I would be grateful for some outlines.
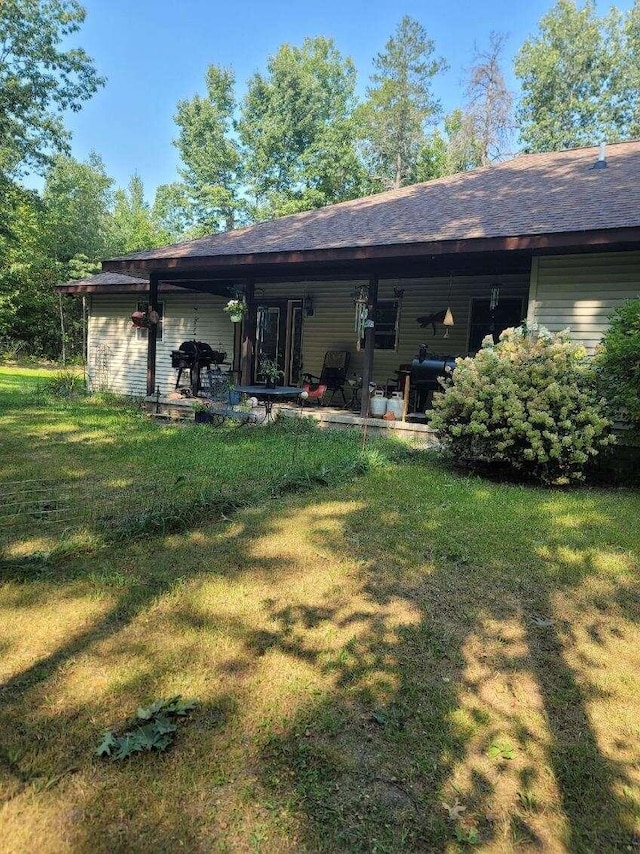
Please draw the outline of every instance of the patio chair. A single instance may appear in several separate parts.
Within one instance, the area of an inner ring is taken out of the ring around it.
[[[234,421],[242,425],[259,423],[261,420],[256,413],[239,408],[240,395],[230,388],[228,376],[218,369],[214,370],[210,368],[207,370],[208,392],[205,396],[210,401],[210,405],[203,419],[214,426],[221,426],[227,421]]]
[[[324,396],[327,392],[331,392],[330,403],[338,391],[343,397],[343,405],[347,406],[347,402],[344,390],[351,355],[349,351],[327,351],[324,357],[322,369],[319,377],[308,373],[303,374],[303,388],[308,394],[307,401],[315,401],[321,406],[324,402]]]

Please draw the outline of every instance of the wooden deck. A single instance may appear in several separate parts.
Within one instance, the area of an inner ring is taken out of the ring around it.
[[[370,436],[382,436],[386,434],[407,442],[427,447],[437,446],[437,440],[434,432],[427,424],[397,421],[387,421],[380,418],[363,417],[356,413],[335,407],[319,407],[310,405],[303,408],[286,404],[276,404],[273,411],[284,417],[306,417],[315,420],[321,428],[362,431],[366,429]],[[158,401],[155,395],[145,398],[145,408],[152,416],[168,420],[192,421],[194,417],[194,399],[163,397]]]

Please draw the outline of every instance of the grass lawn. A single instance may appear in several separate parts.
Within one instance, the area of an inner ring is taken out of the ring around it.
[[[0,847],[4,851],[398,851],[527,850],[594,852],[636,850],[640,843],[640,596],[638,587],[640,495],[626,490],[552,491],[490,482],[449,472],[430,455],[400,455],[382,445],[356,470],[360,444],[345,436],[305,433],[293,459],[293,433],[275,429],[221,433],[202,428],[158,427],[122,409],[93,402],[60,405],[34,395],[27,379],[1,372],[0,481],[39,476],[129,484],[165,464],[172,475],[189,468],[195,456],[212,481],[221,469],[230,490],[234,475],[245,499],[257,468],[270,485],[259,501],[176,532],[123,538],[103,548],[44,562],[19,560],[33,545],[11,542],[0,585]],[[165,754],[143,756],[118,765],[92,754],[104,730],[124,725],[138,706],[176,693],[199,698],[198,708],[180,728],[176,744]],[[291,495],[277,487],[282,482],[300,489]]]

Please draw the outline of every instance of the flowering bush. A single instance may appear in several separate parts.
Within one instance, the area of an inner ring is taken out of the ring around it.
[[[624,418],[640,430],[640,298],[627,301],[613,313],[610,326],[602,341],[597,358],[602,386],[607,397]]]
[[[521,473],[549,483],[565,483],[583,478],[586,464],[603,448],[613,441],[610,431],[610,422],[604,413],[604,402],[598,396],[594,374],[583,347],[571,342],[567,331],[556,334],[526,326],[505,330],[495,346],[491,335],[484,339],[482,348],[474,358],[458,359],[452,378],[445,381],[445,392],[435,395],[431,424],[435,428],[444,447],[459,459],[472,463],[504,464]]]

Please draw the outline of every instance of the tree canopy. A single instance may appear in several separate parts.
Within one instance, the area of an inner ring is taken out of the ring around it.
[[[151,206],[145,200],[143,183],[139,175],[133,174],[126,189],[118,188],[114,194],[114,203],[109,219],[108,248],[110,254],[116,255],[151,248],[171,242],[173,234],[164,224],[157,205]]]
[[[180,171],[184,184],[182,203],[185,207],[184,215],[191,225],[204,233],[224,229],[232,229],[242,218],[243,203],[239,191],[241,180],[241,154],[238,142],[234,136],[234,113],[236,106],[234,93],[235,79],[231,70],[211,64],[206,75],[206,96],[195,95],[192,99],[179,101],[175,118],[180,133],[175,143],[180,153],[183,165]]]
[[[78,31],[85,17],[85,10],[74,0],[4,0],[0,6],[0,169],[6,174],[14,175],[28,168],[41,169],[50,163],[53,153],[68,150],[69,135],[64,126],[63,113],[67,110],[77,111],[104,81],[97,73],[91,60],[81,48],[62,49],[61,44]]]
[[[355,128],[353,118],[356,73],[352,60],[341,55],[330,38],[305,39],[301,48],[285,44],[268,60],[266,73],[257,73],[249,80],[247,93],[242,103],[238,128],[244,151],[244,172],[255,218],[283,215],[352,198],[361,192],[363,171],[355,150]]]
[[[517,113],[521,141],[526,151],[542,151],[592,145],[601,140],[613,142],[634,137],[640,130],[638,100],[638,22],[640,11],[638,0],[626,17],[614,7],[605,16],[598,16],[595,1],[590,0],[580,8],[571,0],[559,0],[556,4],[540,21],[538,33],[525,41],[516,58],[515,70],[521,84],[522,93]]]
[[[42,249],[57,261],[67,263],[77,254],[85,254],[94,261],[103,258],[109,247],[108,222],[112,200],[111,189],[112,179],[107,176],[102,159],[93,152],[85,164],[65,155],[56,156],[46,176],[42,198],[44,205],[41,239]]]
[[[365,157],[375,182],[396,188],[411,182],[420,150],[425,141],[425,129],[428,124],[435,124],[441,112],[440,104],[433,92],[433,82],[436,75],[448,66],[444,59],[436,57],[435,44],[421,23],[405,15],[383,50],[374,60],[374,73],[367,91],[367,99],[360,111]]]

